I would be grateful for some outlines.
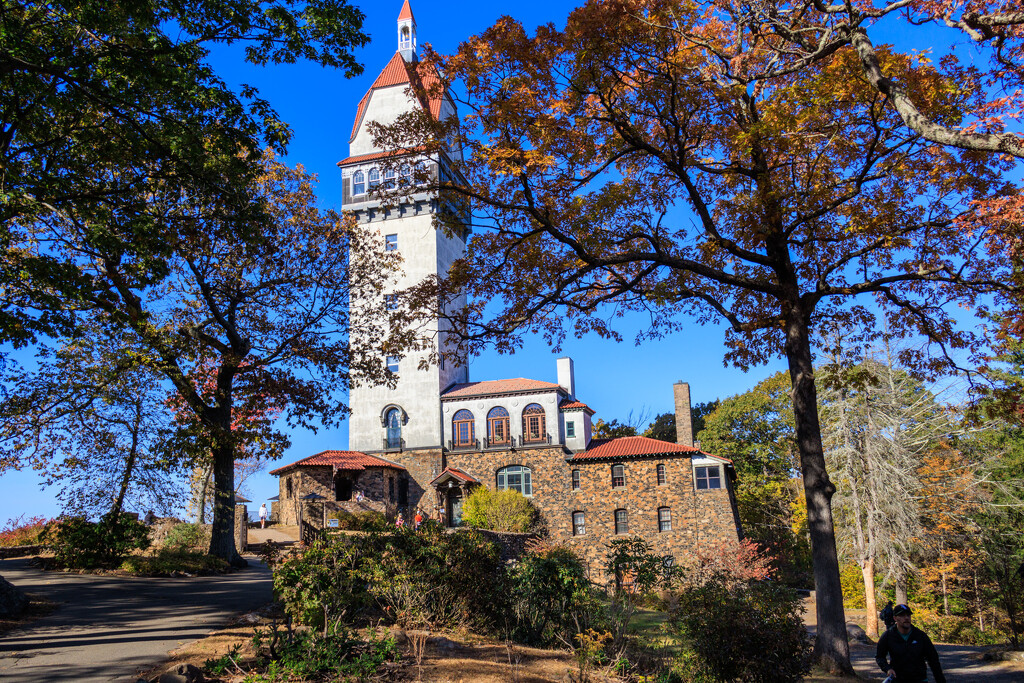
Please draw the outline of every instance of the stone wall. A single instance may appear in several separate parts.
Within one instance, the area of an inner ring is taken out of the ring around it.
[[[486,486],[494,488],[496,470],[507,465],[522,465],[530,468],[533,492],[532,502],[541,512],[552,540],[567,543],[584,557],[595,580],[601,580],[607,543],[616,537],[614,512],[618,509],[626,510],[630,535],[642,537],[650,543],[658,554],[682,558],[701,544],[715,544],[727,539],[736,540],[739,534],[728,477],[722,472],[721,482],[728,488],[696,491],[694,487],[692,460],[687,456],[664,456],[660,459],[638,459],[607,462],[566,461],[567,453],[559,447],[481,452],[448,453],[448,464],[476,477]],[[612,464],[623,464],[625,472],[625,487],[611,488],[611,470]],[[586,532],[582,537],[573,535],[572,512],[584,512]],[[658,508],[667,507],[671,514],[671,531],[659,531]],[[666,484],[657,485],[656,467],[659,463],[666,466]],[[572,469],[580,470],[580,488],[572,490]]]

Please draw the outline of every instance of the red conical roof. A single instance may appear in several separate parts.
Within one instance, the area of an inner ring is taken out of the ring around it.
[[[415,21],[411,8],[409,0],[405,0],[401,9],[398,19],[399,21],[407,19],[411,19]]]

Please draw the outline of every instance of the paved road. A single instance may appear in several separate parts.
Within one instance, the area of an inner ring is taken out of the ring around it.
[[[201,638],[228,621],[231,616],[253,609],[272,600],[270,571],[261,563],[251,560],[248,568],[232,574],[191,578],[127,578],[45,572],[28,566],[28,559],[0,560],[0,575],[29,592],[38,594],[58,604],[56,611],[22,628],[0,637],[0,680],[23,683],[136,681],[135,674],[158,663],[173,649]]]

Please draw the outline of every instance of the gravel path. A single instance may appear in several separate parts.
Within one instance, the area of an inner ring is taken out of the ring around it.
[[[129,578],[48,572],[29,566],[27,559],[0,560],[0,574],[19,587],[57,603],[56,611],[0,638],[0,680],[24,683],[126,681],[134,683],[137,674],[162,661],[171,650],[206,636],[209,632],[224,625],[233,616],[256,608],[272,600],[271,574],[264,564],[250,559],[249,568],[232,574],[189,578]]]

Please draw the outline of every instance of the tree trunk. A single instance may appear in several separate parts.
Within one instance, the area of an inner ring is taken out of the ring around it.
[[[852,674],[838,559],[831,505],[835,487],[829,479],[824,458],[807,318],[797,309],[788,314],[785,349],[793,388],[793,404],[797,441],[799,449],[807,507],[808,525],[812,551],[817,617],[815,656],[823,667],[834,673]]]
[[[130,484],[132,475],[137,457],[142,419],[142,405],[140,400],[136,398],[135,406],[136,410],[135,415],[135,419],[132,425],[132,441],[126,461],[125,466],[125,470],[121,480],[118,492],[112,505],[109,514],[113,517],[120,513],[123,507],[125,497]]]
[[[239,556],[235,545],[234,528],[235,507],[234,502],[234,450],[232,444],[225,440],[218,440],[213,447],[214,506],[209,554],[222,558],[234,565],[244,564],[244,560]]]
[[[947,576],[944,570],[941,574],[941,581],[943,600],[943,612],[945,616],[949,616],[950,614],[948,598],[947,583]]]
[[[895,582],[895,599],[896,604],[907,604],[907,583],[905,569],[901,568]]]
[[[866,609],[867,610],[865,631],[867,635],[873,638],[877,638],[878,634],[878,614],[875,589],[875,566],[874,559],[869,557],[861,563],[861,567],[865,591]]]

